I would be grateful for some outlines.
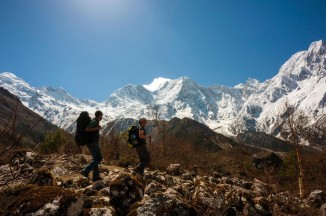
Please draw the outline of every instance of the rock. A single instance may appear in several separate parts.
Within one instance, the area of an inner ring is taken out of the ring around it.
[[[134,203],[141,200],[144,196],[144,187],[141,182],[140,182],[130,175],[125,173],[120,173],[119,176],[111,181],[109,186],[110,190],[109,195],[110,200],[110,204],[116,209],[118,215],[125,215],[128,211],[129,207]]]
[[[28,164],[26,163],[20,166],[20,174],[21,174],[25,176],[31,176],[34,171],[34,168]]]
[[[146,188],[145,189],[145,194],[150,195],[157,191],[158,187],[159,187],[157,183],[151,182],[153,183],[148,184]]]
[[[52,174],[57,176],[61,176],[67,174],[67,170],[64,168],[57,166],[58,167],[54,167],[51,171]]]
[[[182,174],[182,179],[187,180],[192,180],[192,178],[193,178],[191,173],[186,173]]]
[[[195,177],[196,176],[199,174],[199,167],[197,166],[193,166],[190,171],[190,174]]]
[[[268,169],[274,169],[279,167],[282,165],[283,161],[280,157],[273,152],[264,152],[260,153],[253,155],[252,160],[252,164],[254,168],[259,169],[263,169],[261,170]]]
[[[89,212],[89,215],[92,216],[114,216],[115,214],[114,209],[107,207],[103,207],[105,208],[91,208]]]
[[[170,164],[166,169],[166,173],[167,173],[171,175],[178,175],[180,174],[180,170],[181,164]]]
[[[81,198],[78,198],[75,202],[71,203],[67,210],[67,216],[76,216],[80,215],[80,214],[82,211],[83,205],[84,207],[84,202],[83,198],[79,197]]]
[[[31,184],[35,184],[39,186],[54,186],[55,184],[53,176],[49,170],[45,168],[38,170],[33,176],[30,182]]]
[[[272,215],[269,209],[269,204],[267,200],[263,197],[256,197],[258,198],[254,198],[254,200],[256,212],[262,215]]]
[[[239,186],[245,189],[250,190],[252,188],[253,184],[254,183],[243,180],[240,180],[238,186]]]
[[[320,212],[320,216],[326,216],[326,203],[322,205],[319,210]]]
[[[204,212],[208,211],[215,212],[220,212],[220,211],[224,205],[225,199],[224,189],[216,187],[212,187],[208,186],[205,182],[201,182],[199,179],[195,184],[196,186],[193,193],[192,198],[192,203],[196,206],[200,207],[200,212]]]
[[[109,196],[110,194],[110,189],[106,187],[106,188],[101,189],[98,193],[99,195],[104,196]]]
[[[79,215],[80,211],[78,212],[73,210],[77,208],[81,209],[82,205],[82,200],[80,200],[80,196],[73,191],[53,186],[43,186],[27,185],[14,188],[1,195],[5,195],[7,200],[6,206],[2,206],[4,210],[3,213],[1,210],[1,215],[68,215],[68,208],[71,215]],[[18,194],[20,196],[13,196]]]
[[[270,190],[270,189],[267,184],[257,179],[254,179],[254,182],[251,188],[252,192],[258,196],[267,196],[269,194]]]
[[[236,209],[238,208],[233,207],[229,207],[223,214],[223,216],[238,216],[239,214],[238,210]]]
[[[173,186],[174,185],[174,181],[172,177],[173,176],[167,175],[165,177],[165,181],[166,185],[171,186]]]
[[[99,200],[100,204],[106,206],[110,206],[110,198],[106,197],[100,197]]]
[[[104,181],[102,180],[98,181],[97,181],[93,183],[92,188],[92,189],[99,190],[100,190],[106,187],[106,185]]]
[[[194,216],[198,215],[196,209],[191,206],[188,202],[179,197],[175,195],[176,191],[173,192],[170,190],[164,193],[160,192],[156,193],[149,197],[145,197],[143,201],[139,202],[135,205],[133,205],[131,211],[128,215],[143,216],[167,215],[190,216],[188,215]]]
[[[84,188],[90,185],[91,183],[89,179],[85,177],[78,177],[78,178],[74,180],[74,181],[79,188]]]
[[[312,192],[311,193],[308,198],[308,202],[312,205],[317,208],[319,208],[324,204],[326,203],[326,195],[323,191],[319,190],[316,190]]]
[[[67,180],[65,183],[64,181],[63,187],[66,188],[72,188],[74,185],[74,183],[72,179]]]
[[[83,192],[84,195],[88,196],[92,196],[97,195],[98,191],[90,187],[89,187],[85,188],[85,190]]]

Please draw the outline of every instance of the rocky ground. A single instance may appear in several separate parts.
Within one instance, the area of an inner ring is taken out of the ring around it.
[[[92,215],[96,216],[113,215],[143,216],[158,215],[185,215],[291,215],[326,215],[326,194],[322,191],[313,191],[308,198],[301,200],[288,192],[276,193],[272,187],[259,180],[259,176],[253,180],[243,179],[217,172],[210,176],[201,175],[195,167],[191,170],[181,170],[179,164],[172,164],[164,171],[147,169],[143,177],[132,174],[131,167],[126,168],[103,165],[100,168],[103,179],[99,181],[93,182],[78,173],[90,159],[88,156],[82,155],[69,156],[65,155],[35,156],[35,155],[22,162],[17,158],[14,165],[5,164],[0,167],[0,215],[27,215],[31,216],[56,215]]]

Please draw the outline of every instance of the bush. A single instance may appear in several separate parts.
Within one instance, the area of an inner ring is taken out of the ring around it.
[[[69,138],[67,134],[67,133],[60,129],[54,132],[47,132],[45,135],[44,141],[40,144],[39,149],[41,153],[48,154],[53,153],[60,152],[61,148],[68,142]]]

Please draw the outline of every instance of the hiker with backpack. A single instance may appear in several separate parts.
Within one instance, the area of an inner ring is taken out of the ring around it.
[[[91,120],[85,130],[87,136],[89,140],[87,143],[87,146],[93,158],[89,165],[88,165],[80,172],[83,176],[88,178],[90,171],[93,171],[93,176],[92,180],[95,181],[103,179],[100,176],[99,168],[98,166],[103,159],[101,151],[99,144],[99,130],[102,129],[102,128],[99,123],[102,119],[103,113],[100,111],[96,111],[95,114],[95,118]]]
[[[142,176],[144,175],[144,171],[145,167],[148,167],[150,162],[150,155],[148,151],[146,146],[147,142],[146,143],[147,140],[151,141],[151,137],[147,135],[146,134],[146,130],[145,128],[147,124],[147,120],[145,118],[141,118],[140,120],[139,118],[139,125],[138,130],[139,134],[138,135],[138,139],[139,143],[135,146],[136,151],[138,155],[140,162],[134,169],[133,171]]]

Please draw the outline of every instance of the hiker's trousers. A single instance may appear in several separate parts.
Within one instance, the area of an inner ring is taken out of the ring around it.
[[[136,167],[135,170],[136,171],[143,174],[145,167],[148,167],[150,162],[150,155],[147,149],[146,144],[144,144],[139,146],[138,146],[135,148],[139,158],[140,162]]]
[[[93,159],[89,165],[83,170],[87,173],[88,173],[93,170],[93,178],[97,178],[100,176],[99,171],[99,170],[98,166],[103,159],[100,147],[98,141],[97,143],[93,143],[87,144],[87,146],[93,158]]]

